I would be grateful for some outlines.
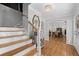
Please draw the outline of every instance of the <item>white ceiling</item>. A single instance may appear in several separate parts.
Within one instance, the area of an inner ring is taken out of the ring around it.
[[[50,12],[46,12],[44,8],[45,5],[48,5],[44,3],[33,3],[29,5],[35,10],[41,13],[43,17],[44,18],[48,20],[49,18],[49,20],[54,19],[58,19],[56,20],[67,17],[69,16],[69,17],[73,15],[75,12],[76,7],[75,4],[71,3],[53,3],[49,5],[52,5],[52,10]],[[75,8],[74,9],[74,7],[75,7]]]

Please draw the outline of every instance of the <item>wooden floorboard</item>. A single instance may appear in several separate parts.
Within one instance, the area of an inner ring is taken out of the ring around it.
[[[36,52],[36,48],[32,50],[25,54],[24,56],[33,56]]]
[[[77,50],[74,48],[76,47],[66,44],[65,40],[66,42],[65,38],[50,38],[49,40],[42,49],[42,55],[47,56],[78,56]]]

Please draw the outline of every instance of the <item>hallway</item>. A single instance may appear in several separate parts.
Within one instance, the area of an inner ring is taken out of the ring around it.
[[[67,44],[65,44],[65,39],[61,38],[51,38],[48,40],[50,41],[45,43],[45,47],[42,48],[42,55],[49,56],[78,56],[78,54],[75,48],[73,48],[75,47]]]
[[[79,11],[78,6],[79,8],[79,4],[77,4],[71,3],[73,4],[67,3],[66,4],[60,3],[49,3],[51,4],[45,3],[36,3],[38,4],[34,3],[10,3],[9,5],[9,2],[7,7],[6,3],[4,4],[0,4],[0,9],[1,7],[0,12],[0,56],[78,56],[79,50],[79,15],[77,14]],[[13,6],[14,8],[11,7]],[[75,17],[77,18],[74,18]]]

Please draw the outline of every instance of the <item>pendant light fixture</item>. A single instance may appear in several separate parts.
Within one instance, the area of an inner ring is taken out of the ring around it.
[[[52,5],[50,4],[46,4],[44,7],[45,11],[48,12],[52,11]]]

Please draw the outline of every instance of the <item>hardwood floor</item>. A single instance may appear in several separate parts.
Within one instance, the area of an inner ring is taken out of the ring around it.
[[[74,47],[74,46],[69,45],[65,43],[65,39],[63,38],[50,38],[48,42],[45,43],[45,47],[42,48],[42,55],[47,56],[78,56],[78,54],[75,48]]]
[[[33,56],[36,52],[36,48],[32,50],[25,54],[24,56]]]

